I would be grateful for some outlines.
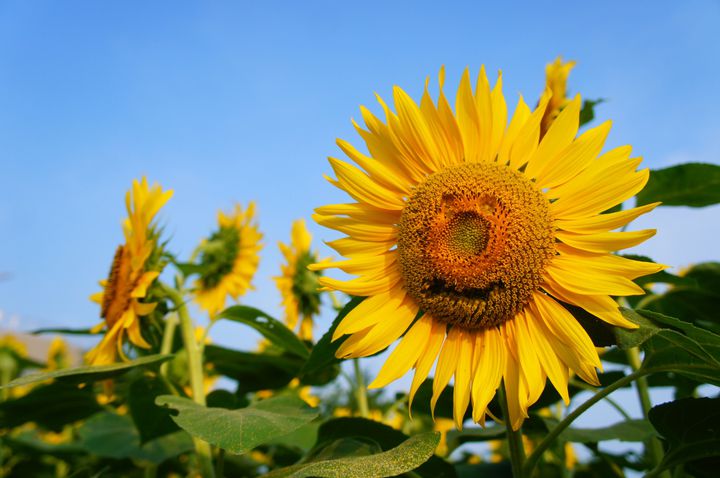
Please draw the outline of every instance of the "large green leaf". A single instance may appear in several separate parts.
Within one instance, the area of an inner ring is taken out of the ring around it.
[[[378,444],[382,451],[387,451],[399,445],[410,437],[385,424],[372,420],[361,418],[344,417],[330,420],[322,424],[318,431],[317,444],[321,445],[334,442],[342,438],[364,437]],[[429,478],[452,478],[456,475],[453,467],[444,460],[436,456],[432,456],[428,461],[423,464],[414,471],[416,475]]]
[[[80,388],[76,385],[60,382],[37,386],[24,396],[0,403],[0,428],[13,428],[27,422],[34,422],[46,428],[56,431],[61,431],[64,426],[92,415],[100,410],[95,395],[90,387]]]
[[[129,416],[103,412],[95,415],[86,421],[78,430],[81,446],[89,453],[98,457],[120,459],[129,458],[147,461],[158,464],[168,459],[193,449],[192,441],[187,433],[180,431],[151,441],[141,446],[140,437]]]
[[[287,396],[274,397],[254,403],[245,408],[233,410],[218,408],[210,408],[199,405],[188,399],[169,395],[157,397],[156,403],[179,411],[172,419],[182,428],[192,435],[235,454],[242,454],[276,437],[288,434],[316,418],[318,413],[309,407],[299,398]]]
[[[16,379],[1,388],[25,385],[54,379],[71,381],[78,383],[82,383],[102,380],[126,373],[134,368],[141,366],[147,366],[161,363],[172,358],[171,354],[163,355],[157,354],[142,357],[134,360],[107,365],[91,366],[87,366],[63,369],[49,372],[30,374]]]
[[[259,309],[242,305],[238,305],[227,308],[219,314],[216,319],[225,319],[244,324],[253,328],[274,344],[283,349],[300,357],[307,359],[310,355],[308,348],[295,334],[282,323]]]
[[[635,419],[616,423],[607,427],[597,428],[567,428],[560,436],[561,440],[580,443],[594,443],[609,440],[618,440],[628,442],[642,442],[652,437],[654,433],[652,427],[648,421],[644,419]]]
[[[720,166],[712,164],[700,163],[686,163],[658,170],[652,170],[648,183],[645,187],[637,196],[637,206],[660,201],[666,206],[679,206],[702,207],[720,202]]]
[[[264,476],[268,478],[306,478],[310,477],[379,478],[401,475],[417,468],[432,456],[439,441],[439,433],[425,433],[413,436],[391,450],[364,456],[347,456],[340,458],[311,461],[276,470]]]
[[[303,364],[303,360],[295,355],[287,354],[280,355],[268,353],[252,353],[233,350],[223,347],[208,345],[205,349],[206,362],[213,365],[214,371],[238,381],[239,391],[248,392],[260,390],[281,388],[288,384],[293,378],[297,376]]]
[[[339,370],[337,364],[341,361],[334,355],[345,338],[340,338],[333,342],[332,337],[337,327],[347,314],[355,308],[365,298],[361,297],[354,297],[348,302],[335,318],[330,328],[313,347],[310,356],[300,372],[300,379],[303,384],[314,385],[322,385],[333,379],[337,374]]]
[[[697,468],[703,465],[702,460],[714,457],[720,457],[720,398],[687,398],[653,407],[648,414],[649,420],[663,439],[666,445],[666,452],[660,465],[660,469],[672,468],[681,464],[686,463],[685,469]],[[710,470],[703,470],[702,476],[718,476],[716,467],[714,473]]]

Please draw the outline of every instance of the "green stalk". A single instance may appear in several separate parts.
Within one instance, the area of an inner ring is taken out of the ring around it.
[[[596,403],[604,398],[616,390],[648,374],[650,372],[644,369],[639,369],[599,391],[589,399],[569,414],[552,429],[548,434],[537,446],[528,457],[523,467],[525,476],[530,476],[543,453],[550,447],[553,442],[565,429],[569,427],[574,420]]]
[[[367,395],[367,391],[361,369],[360,370],[359,359],[353,359],[356,384],[355,389],[356,400],[357,400],[359,411],[363,418],[369,418],[369,408]]]
[[[178,315],[184,344],[187,355],[193,401],[200,405],[205,406],[204,380],[202,360],[202,356],[196,340],[195,341],[194,325],[181,294],[176,290],[166,285],[161,283],[163,290],[175,305]],[[201,475],[205,478],[214,478],[215,474],[212,461],[212,453],[210,444],[197,438],[193,437],[196,452],[201,470]]]
[[[510,418],[506,392],[505,387],[503,382],[498,390],[498,399],[503,415],[510,454],[513,478],[523,478],[524,475],[523,464],[525,460],[525,453],[522,438],[522,433],[521,429],[517,430],[513,430]]]
[[[645,376],[638,378],[635,384],[638,395],[644,416],[647,417],[652,405],[649,392],[649,387]],[[664,455],[664,451],[660,442],[657,437],[653,436],[648,441],[648,454],[655,468],[661,463]],[[626,351],[627,357],[632,368],[635,372],[642,367],[639,349],[636,346]],[[660,476],[665,476],[669,478],[669,473],[660,473]]]

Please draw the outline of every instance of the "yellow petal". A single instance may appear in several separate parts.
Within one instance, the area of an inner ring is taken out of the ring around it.
[[[641,215],[651,211],[661,203],[657,202],[630,209],[611,213],[595,215],[590,217],[584,217],[572,219],[556,220],[555,224],[559,229],[579,234],[589,234],[605,232],[620,228],[626,225]]]
[[[411,413],[413,399],[420,385],[424,382],[437,358],[445,339],[446,331],[446,325],[425,313],[425,317],[431,321],[432,327],[426,348],[420,357],[415,367],[415,371],[409,393],[408,405],[408,409]]]
[[[485,409],[494,396],[499,385],[506,367],[507,353],[505,339],[498,329],[493,327],[476,333],[475,351],[477,356],[475,374],[472,387],[473,421],[484,423]]]
[[[369,386],[369,388],[381,388],[403,376],[415,365],[420,357],[424,352],[433,327],[433,320],[428,316],[424,316],[417,320],[401,340],[397,346],[386,360],[376,378]]]
[[[433,391],[431,401],[431,411],[434,418],[434,409],[442,391],[446,388],[455,372],[460,353],[462,338],[461,328],[454,327],[449,330],[438,359],[438,361],[433,382]]]
[[[536,183],[539,188],[555,188],[573,179],[595,161],[603,148],[611,127],[612,122],[608,121],[599,126],[588,130],[576,139],[566,148],[546,163],[545,167],[538,170]]]
[[[327,179],[333,184],[344,190],[357,201],[382,209],[393,210],[401,210],[404,205],[403,197],[387,189],[374,181],[361,171],[349,164],[331,157],[329,161],[338,179],[337,180]]]
[[[332,340],[334,341],[343,335],[354,333],[374,325],[380,321],[390,316],[391,312],[397,309],[405,298],[406,294],[404,290],[400,287],[396,287],[384,293],[378,294],[367,298],[361,302],[352,310],[347,314],[337,327],[333,335]]]
[[[593,252],[610,252],[635,246],[645,241],[656,234],[656,229],[645,229],[647,230],[618,232],[606,232],[591,234],[576,234],[571,232],[559,231],[556,232],[556,237],[565,243],[576,248]]]
[[[354,358],[372,355],[383,350],[400,337],[406,331],[413,321],[417,314],[418,308],[410,298],[406,297],[397,309],[392,312],[391,319],[379,322],[368,328],[366,333],[361,335],[352,335],[340,345],[336,353],[336,357],[349,358]]]
[[[460,329],[460,347],[455,374],[454,387],[453,416],[457,428],[461,430],[464,419],[465,413],[469,404],[472,386],[474,367],[473,361],[475,341],[474,333]]]
[[[537,149],[529,159],[525,172],[528,177],[535,178],[546,169],[557,167],[554,160],[559,154],[573,142],[577,133],[579,125],[579,116],[581,105],[581,100],[578,94],[560,113],[553,122],[549,130],[542,139]]]

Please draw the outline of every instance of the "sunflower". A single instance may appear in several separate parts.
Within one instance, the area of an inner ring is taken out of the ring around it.
[[[173,195],[173,190],[164,191],[157,183],[150,187],[145,177],[140,182],[134,180],[131,190],[126,193],[126,208],[129,215],[122,225],[126,243],[117,247],[108,278],[100,283],[104,290],[93,295],[90,299],[101,305],[101,317],[105,320],[94,328],[95,332],[107,327],[105,335],[99,344],[86,354],[86,361],[93,365],[109,364],[115,362],[118,354],[125,360],[122,347],[126,333],[132,344],[142,348],[151,347],[141,335],[140,317],[150,314],[156,308],[156,303],[143,301],[147,295],[148,288],[159,275],[161,266],[156,259],[158,255],[158,233],[153,224],[153,219],[160,209]]]
[[[641,160],[630,158],[631,148],[622,147],[600,154],[610,129],[610,121],[577,136],[581,101],[579,96],[570,101],[540,140],[540,123],[553,93],[546,89],[533,112],[521,97],[508,126],[501,74],[492,89],[482,68],[474,91],[467,70],[461,78],[453,111],[443,91],[444,71],[440,72],[439,98],[435,104],[426,87],[419,106],[398,86],[392,90],[396,112],[380,99],[385,122],[363,107],[361,111],[367,130],[355,124],[369,151],[367,156],[342,139],[337,145],[363,169],[336,158],[328,158],[338,179],[327,180],[350,195],[355,202],[319,207],[313,219],[348,236],[327,243],[348,260],[313,265],[314,270],[335,267],[357,277],[346,281],[322,276],[319,281],[325,288],[367,298],[343,318],[332,339],[348,335],[337,351],[338,358],[364,357],[380,352],[402,337],[370,386],[380,388],[415,369],[409,395],[410,402],[436,361],[431,407],[454,376],[454,419],[459,428],[471,401],[473,421],[484,424],[488,404],[504,381],[512,428],[518,429],[544,388],[547,377],[567,404],[569,370],[595,386],[600,361],[592,340],[563,304],[577,305],[613,326],[636,327],[622,316],[613,297],[644,293],[631,279],[659,271],[665,266],[626,259],[610,252],[642,243],[656,231],[611,232],[656,207],[657,203],[617,212],[606,212],[639,192],[648,180],[649,170],[635,171]]]
[[[258,267],[262,236],[254,222],[255,206],[254,202],[250,202],[245,212],[240,205],[236,204],[233,213],[227,214],[221,211],[218,214],[218,229],[200,245],[200,277],[195,283],[197,303],[213,317],[225,307],[227,295],[236,300],[252,288],[251,281]]]
[[[290,244],[279,243],[279,247],[287,263],[281,266],[282,276],[273,277],[282,296],[285,313],[285,321],[290,328],[294,329],[302,317],[299,332],[300,338],[304,340],[312,340],[313,316],[318,314],[321,302],[318,282],[320,271],[312,271],[308,269],[309,265],[318,261],[317,253],[310,250],[312,237],[306,227],[304,220],[300,219],[294,222],[292,227]]]
[[[549,100],[541,121],[541,139],[548,130],[550,126],[561,110],[568,104],[570,100],[567,96],[567,80],[572,69],[577,64],[573,61],[563,62],[561,57],[557,57],[555,61],[546,65],[546,88],[550,90],[552,94]]]

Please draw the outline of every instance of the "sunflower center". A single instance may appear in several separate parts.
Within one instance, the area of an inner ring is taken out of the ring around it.
[[[203,289],[211,289],[217,286],[221,282],[223,278],[233,270],[239,247],[240,233],[237,228],[231,227],[220,227],[220,229],[212,234],[204,243],[201,250],[200,261],[200,266],[201,270],[200,279]]]
[[[540,285],[544,269],[554,254],[554,235],[548,200],[522,173],[494,163],[467,163],[432,174],[415,189],[402,213],[399,226],[398,249],[400,268],[406,290],[424,311],[445,322],[472,329],[493,327],[509,320],[522,310]]]
[[[297,258],[293,278],[292,293],[298,302],[299,311],[304,316],[308,317],[318,314],[320,306],[319,278],[321,275],[321,271],[312,271],[308,269],[309,265],[317,262],[317,257],[308,251],[299,254]]]
[[[124,245],[117,248],[106,284],[104,288],[103,299],[101,306],[101,316],[111,328],[115,323],[130,306],[131,296],[132,291],[135,287],[139,277],[133,277],[130,257]]]

